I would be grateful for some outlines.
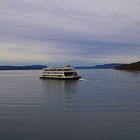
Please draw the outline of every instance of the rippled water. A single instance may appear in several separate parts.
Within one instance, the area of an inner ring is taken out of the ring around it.
[[[79,81],[41,80],[38,77],[41,71],[0,71],[0,140],[139,140],[140,138],[140,72],[129,72],[110,70],[80,70],[79,72],[82,77]]]

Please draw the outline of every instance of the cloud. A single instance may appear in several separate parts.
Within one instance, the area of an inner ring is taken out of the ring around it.
[[[73,63],[82,63],[82,62],[86,64],[91,63],[101,63],[110,60],[110,62],[125,61],[132,61],[140,58],[137,54],[140,54],[140,28],[139,30],[140,20],[139,14],[140,12],[139,8],[140,2],[137,0],[113,0],[115,1],[107,0],[70,0],[29,0],[31,1],[23,0],[0,0],[0,51],[2,55],[0,57],[0,63],[43,63],[48,60],[54,62],[64,62],[64,59],[69,61]],[[3,57],[8,54],[7,58]]]

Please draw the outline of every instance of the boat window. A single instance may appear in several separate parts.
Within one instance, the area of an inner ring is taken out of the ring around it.
[[[75,72],[65,72],[65,74],[64,72],[65,76],[77,76],[77,73]]]
[[[57,69],[57,71],[62,71],[62,69]]]

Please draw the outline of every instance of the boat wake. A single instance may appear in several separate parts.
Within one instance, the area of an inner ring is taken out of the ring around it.
[[[86,79],[81,78],[78,80],[83,81],[91,81]]]
[[[97,79],[93,80],[95,79],[87,79],[82,78],[78,79],[81,81],[85,81],[88,82],[86,81],[95,82],[103,82],[103,80]]]

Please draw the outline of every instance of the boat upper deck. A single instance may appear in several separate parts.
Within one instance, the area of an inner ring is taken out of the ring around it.
[[[44,71],[75,71],[75,69],[73,68],[45,68]]]
[[[74,68],[69,65],[65,65],[64,67],[50,67],[44,68],[44,71],[66,71],[69,72],[67,71],[74,72],[75,72],[75,68]]]

